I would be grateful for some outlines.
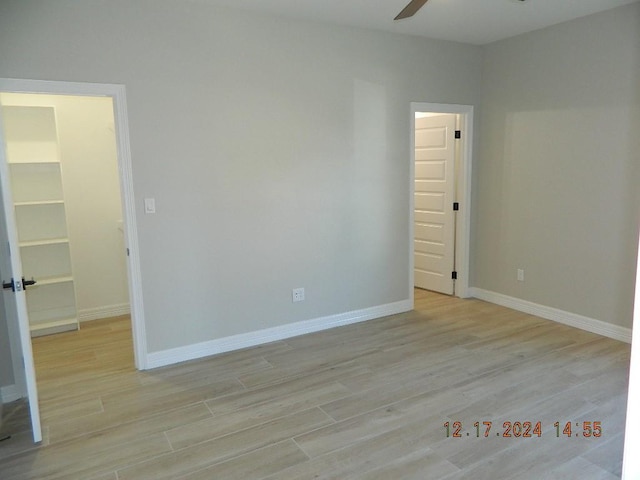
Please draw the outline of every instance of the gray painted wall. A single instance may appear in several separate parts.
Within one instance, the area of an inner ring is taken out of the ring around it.
[[[6,0],[0,6],[0,76],[126,84],[127,90],[149,351],[153,352],[298,321],[406,299],[408,275],[409,102],[416,101],[481,105],[477,126],[479,154],[475,156],[472,254],[474,286],[630,327],[638,211],[639,60],[640,5],[632,5],[480,48],[438,41],[272,18],[171,0],[97,2]],[[144,216],[141,199],[155,196],[158,214]],[[293,287],[306,287],[306,302],[293,305],[289,296]],[[516,283],[516,268],[525,268],[526,282]]]
[[[640,4],[637,3],[493,44],[487,47],[485,53],[482,102],[480,154],[475,166],[474,271],[474,286],[626,327],[631,328],[640,199]],[[516,282],[516,268],[525,268],[525,282]]]
[[[479,47],[369,31],[276,19],[182,1],[158,0],[97,2],[9,0],[0,5],[0,76],[126,84],[141,255],[142,276],[149,351],[154,352],[279,325],[401,301],[408,297],[409,107],[411,101],[474,104],[479,103],[482,51]],[[157,214],[143,215],[143,197],[156,197]],[[306,302],[293,305],[291,288],[305,287]]]

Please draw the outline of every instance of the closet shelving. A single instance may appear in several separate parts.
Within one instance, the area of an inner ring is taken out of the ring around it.
[[[27,279],[34,278],[37,284],[27,287],[26,293],[31,335],[36,336],[79,328],[74,280],[72,272],[60,154],[54,107],[2,106],[7,153],[23,274]]]

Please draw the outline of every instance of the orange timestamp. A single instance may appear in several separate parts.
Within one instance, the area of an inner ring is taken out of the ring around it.
[[[496,437],[511,438],[526,438],[541,437],[543,432],[543,426],[541,421],[506,421],[502,423],[502,428],[494,428],[494,421],[474,421],[472,430],[466,430],[462,421],[447,421],[443,425],[447,437],[456,438],[471,437],[482,438],[486,438],[495,433]],[[580,436],[586,438],[598,438],[602,436],[602,421],[564,422],[556,421],[553,425],[555,428],[556,438],[562,437],[573,438]]]

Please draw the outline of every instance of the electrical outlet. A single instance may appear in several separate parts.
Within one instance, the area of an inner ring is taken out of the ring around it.
[[[305,292],[304,288],[297,288],[292,290],[292,300],[294,303],[299,302],[301,302],[305,300]]]
[[[521,282],[524,282],[524,269],[517,269],[517,280]]]

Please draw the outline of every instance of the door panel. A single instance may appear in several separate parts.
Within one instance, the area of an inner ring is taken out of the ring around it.
[[[444,211],[444,204],[445,196],[441,193],[423,193],[423,194],[415,196],[415,221],[419,221],[425,216],[427,211]]]
[[[12,278],[16,285],[15,293],[10,289],[3,289],[3,297],[6,316],[10,335],[16,385],[22,394],[28,401],[34,442],[40,442],[42,438],[34,362],[33,357],[25,292],[22,286],[22,274],[20,254],[13,203],[9,181],[9,171],[6,154],[2,118],[0,114],[0,272],[3,282],[9,282]]]
[[[416,253],[429,254],[439,256],[444,256],[445,250],[444,245],[431,242],[422,241],[418,240],[414,240],[414,250]]]
[[[416,179],[442,181],[446,181],[446,163],[442,161],[431,161],[425,160],[418,163],[416,161]],[[416,191],[429,192],[430,185],[422,183],[416,183]]]
[[[428,224],[416,223],[415,230],[416,238],[428,243],[435,243],[434,247],[444,246],[444,232],[443,225],[439,224]]]
[[[414,276],[414,283],[417,287],[453,295],[454,285],[451,274],[454,268],[455,230],[455,218],[453,210],[453,204],[455,196],[455,137],[456,117],[453,113],[415,119],[415,147]]]

